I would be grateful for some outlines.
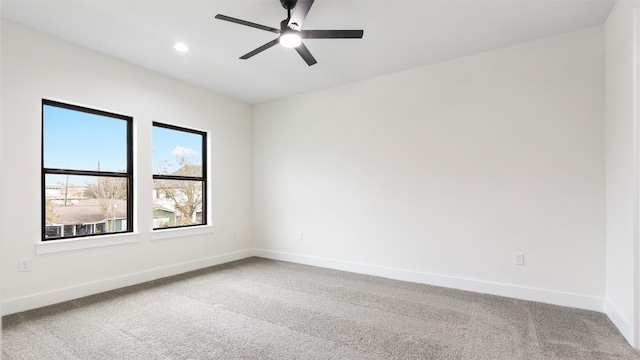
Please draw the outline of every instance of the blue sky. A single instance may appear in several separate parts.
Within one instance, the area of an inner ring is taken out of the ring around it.
[[[121,171],[126,170],[126,121],[52,106],[46,105],[42,108],[44,112],[44,166],[50,168],[56,168],[82,170],[97,170],[100,163],[100,170],[111,171]],[[192,164],[201,165],[202,156],[201,135],[162,128],[153,127],[153,153],[152,158],[154,171],[160,168],[161,164],[167,162],[171,171],[181,156],[185,156]],[[46,183],[55,183],[64,177],[49,175]]]
[[[180,158],[185,157],[191,164],[198,165],[202,165],[202,135],[158,127],[153,127],[152,137],[153,145],[152,165],[153,165],[152,171],[156,172],[163,168],[163,163],[167,161],[169,166],[167,169],[170,171],[176,170],[178,166],[175,166]]]

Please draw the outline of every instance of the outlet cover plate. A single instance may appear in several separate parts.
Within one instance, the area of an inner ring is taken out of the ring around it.
[[[19,260],[19,271],[22,272],[26,272],[31,270],[31,259],[29,258],[23,258]]]
[[[524,265],[524,254],[521,252],[514,252],[513,255],[513,264],[516,265]]]

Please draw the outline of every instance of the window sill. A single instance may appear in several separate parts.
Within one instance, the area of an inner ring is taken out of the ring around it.
[[[180,238],[188,236],[200,235],[207,234],[215,234],[215,226],[211,225],[205,225],[201,226],[184,228],[167,229],[157,230],[153,230],[150,237],[151,240],[159,240],[176,238]]]
[[[44,242],[40,242],[36,244],[36,255],[71,251],[117,245],[135,243],[140,243],[140,235],[135,233],[126,233],[122,234],[106,235],[93,238],[66,239],[62,240],[52,240]]]

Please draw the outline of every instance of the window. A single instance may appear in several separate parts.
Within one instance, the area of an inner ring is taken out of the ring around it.
[[[132,232],[133,203],[132,184],[133,165],[132,156],[132,118],[130,117],[43,99],[42,107],[42,241],[91,236],[120,232]]]
[[[206,224],[206,173],[206,133],[194,130],[153,122],[153,153],[153,229],[160,229],[202,225]]]

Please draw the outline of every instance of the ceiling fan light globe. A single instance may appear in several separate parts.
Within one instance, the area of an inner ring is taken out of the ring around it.
[[[173,47],[177,52],[185,53],[189,51],[189,47],[186,44],[182,43],[175,43]]]
[[[301,40],[300,36],[296,33],[292,32],[288,32],[282,34],[279,39],[281,45],[287,48],[294,48],[300,45],[301,44]]]

